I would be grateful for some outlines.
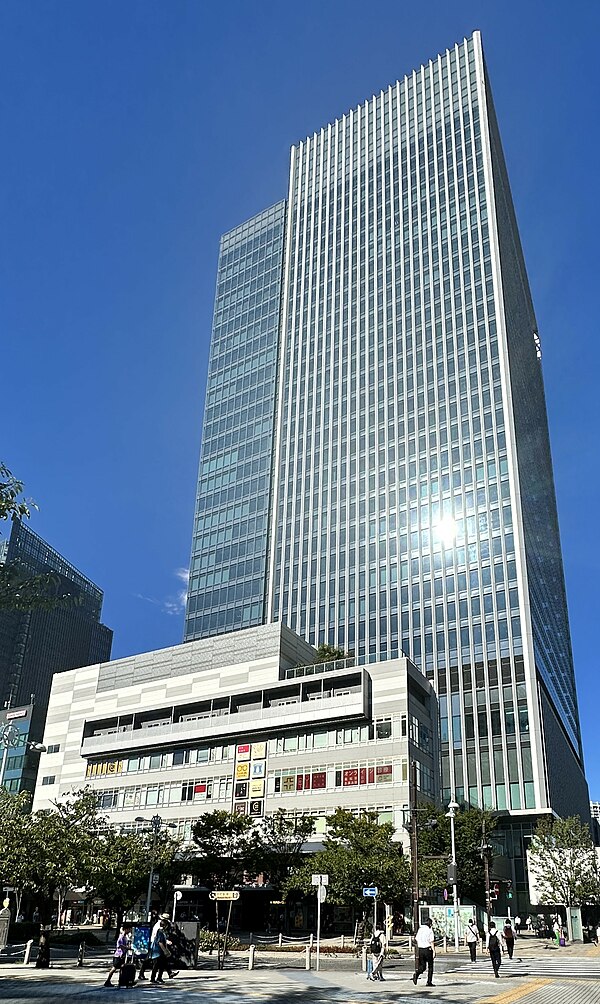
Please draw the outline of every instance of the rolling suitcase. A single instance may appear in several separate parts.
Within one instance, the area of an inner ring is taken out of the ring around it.
[[[136,979],[136,967],[132,953],[128,953],[119,971],[118,983],[119,987],[131,988],[135,985]]]

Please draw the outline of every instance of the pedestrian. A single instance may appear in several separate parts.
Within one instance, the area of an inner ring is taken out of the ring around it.
[[[170,938],[170,931],[171,927],[169,914],[163,912],[156,920],[151,930],[149,937],[149,949],[155,939],[158,931],[162,923],[166,939],[166,944],[170,954],[167,956],[163,954],[163,970],[166,971],[171,979],[178,975],[178,971],[173,969],[173,944]],[[141,961],[140,971],[138,979],[142,980],[146,980],[145,971],[146,967],[153,968],[153,959],[149,950],[147,957]]]
[[[119,971],[126,962],[127,954],[131,950],[132,940],[131,936],[132,928],[131,924],[125,923],[121,928],[116,944],[112,965],[105,982],[103,986],[111,986],[111,979],[114,973]]]
[[[502,950],[502,945],[501,936],[494,922],[490,922],[486,942],[486,948],[490,955],[495,977],[499,979],[499,969],[501,964]]]
[[[558,947],[560,945],[561,929],[559,922],[557,917],[554,921],[552,930],[553,931],[554,938]]]
[[[427,986],[433,986],[432,978],[435,953],[435,937],[432,928],[432,921],[429,917],[418,929],[415,936],[415,941],[418,951],[418,965],[412,977],[413,982],[416,986],[419,976],[427,970]]]
[[[510,920],[507,919],[504,926],[503,933],[506,949],[509,959],[513,958],[514,949],[515,933],[512,928]]]
[[[521,917],[518,914],[514,919],[514,933],[517,938],[520,935],[522,923]]]
[[[386,938],[382,929],[377,925],[373,932],[369,947],[370,955],[371,953],[372,968],[371,972],[367,978],[376,981],[383,981],[382,967],[386,946]]]
[[[526,919],[526,927],[529,933],[532,929],[532,920],[531,915],[528,915]]]
[[[596,928],[596,933],[595,931],[596,937],[596,945],[600,944],[600,923]]]
[[[468,946],[470,954],[470,960],[473,964],[476,960],[476,956],[477,948],[480,938],[475,919],[473,917],[467,924],[465,931],[465,944]]]
[[[150,957],[152,960],[152,965],[151,982],[160,984],[164,983],[163,974],[166,967],[166,963],[171,953],[167,943],[166,926],[167,921],[160,919],[157,927],[155,924],[155,934],[151,941],[150,948]]]
[[[36,962],[36,968],[49,968],[50,964],[50,941],[49,932],[43,930],[40,932],[38,952]]]

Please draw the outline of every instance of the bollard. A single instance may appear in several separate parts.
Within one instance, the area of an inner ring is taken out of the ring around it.
[[[313,933],[310,934],[309,943],[309,944],[311,951],[314,945],[314,937]]]
[[[254,964],[255,946],[251,943],[249,950],[248,970],[251,971],[254,969]]]
[[[345,947],[345,936],[346,935],[342,934],[341,939],[341,948],[344,949]]]
[[[77,961],[77,968],[83,967],[84,963],[85,951],[85,943],[81,942],[79,945]]]
[[[279,947],[283,947],[282,946],[283,935],[281,931],[279,934],[278,943]]]
[[[310,946],[306,946],[305,951],[305,969],[310,971],[311,965]]]
[[[33,944],[33,939],[27,940],[24,958],[24,965],[28,965],[30,961],[31,952]]]
[[[443,940],[443,950],[447,955],[448,948],[448,944],[447,937],[448,936],[444,935]]]
[[[363,972],[367,972],[367,948],[364,944],[361,951],[362,957],[361,964],[361,968]]]

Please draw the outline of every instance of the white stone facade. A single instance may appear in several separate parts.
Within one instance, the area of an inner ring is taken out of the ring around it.
[[[44,739],[48,751],[41,759],[34,809],[44,808],[65,793],[91,784],[109,821],[127,828],[136,828],[135,818],[156,815],[177,825],[179,834],[188,839],[194,819],[210,809],[235,809],[259,817],[282,808],[291,813],[309,813],[315,816],[315,837],[325,834],[325,816],[337,807],[377,810],[380,819],[394,822],[401,839],[408,800],[408,764],[416,759],[421,796],[434,800],[439,795],[437,702],[431,685],[405,657],[371,665],[355,665],[353,660],[314,666],[315,651],[282,625],[268,625],[59,674],[54,679]]]

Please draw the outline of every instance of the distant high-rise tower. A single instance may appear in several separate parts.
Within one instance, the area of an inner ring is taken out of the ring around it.
[[[28,612],[0,611],[0,708],[30,705],[34,694],[34,703],[27,720],[29,738],[35,741],[42,739],[50,690],[54,673],[109,660],[111,651],[112,631],[100,622],[103,592],[21,521],[14,520],[11,533],[0,554],[0,563],[13,563],[27,575],[54,573],[65,591],[72,595],[75,601],[49,609],[39,609]],[[4,780],[9,790],[19,790],[25,776],[34,785],[35,772],[23,773],[23,763],[19,766],[17,752],[14,768],[6,770]],[[25,751],[23,747],[20,758],[24,761]]]
[[[434,683],[440,699],[443,796],[509,812],[590,812],[585,778],[537,329],[480,38],[479,32],[292,148],[288,201],[229,233],[221,245],[185,637],[191,639],[265,621],[282,621],[314,645],[328,641],[367,661],[405,652]]]

